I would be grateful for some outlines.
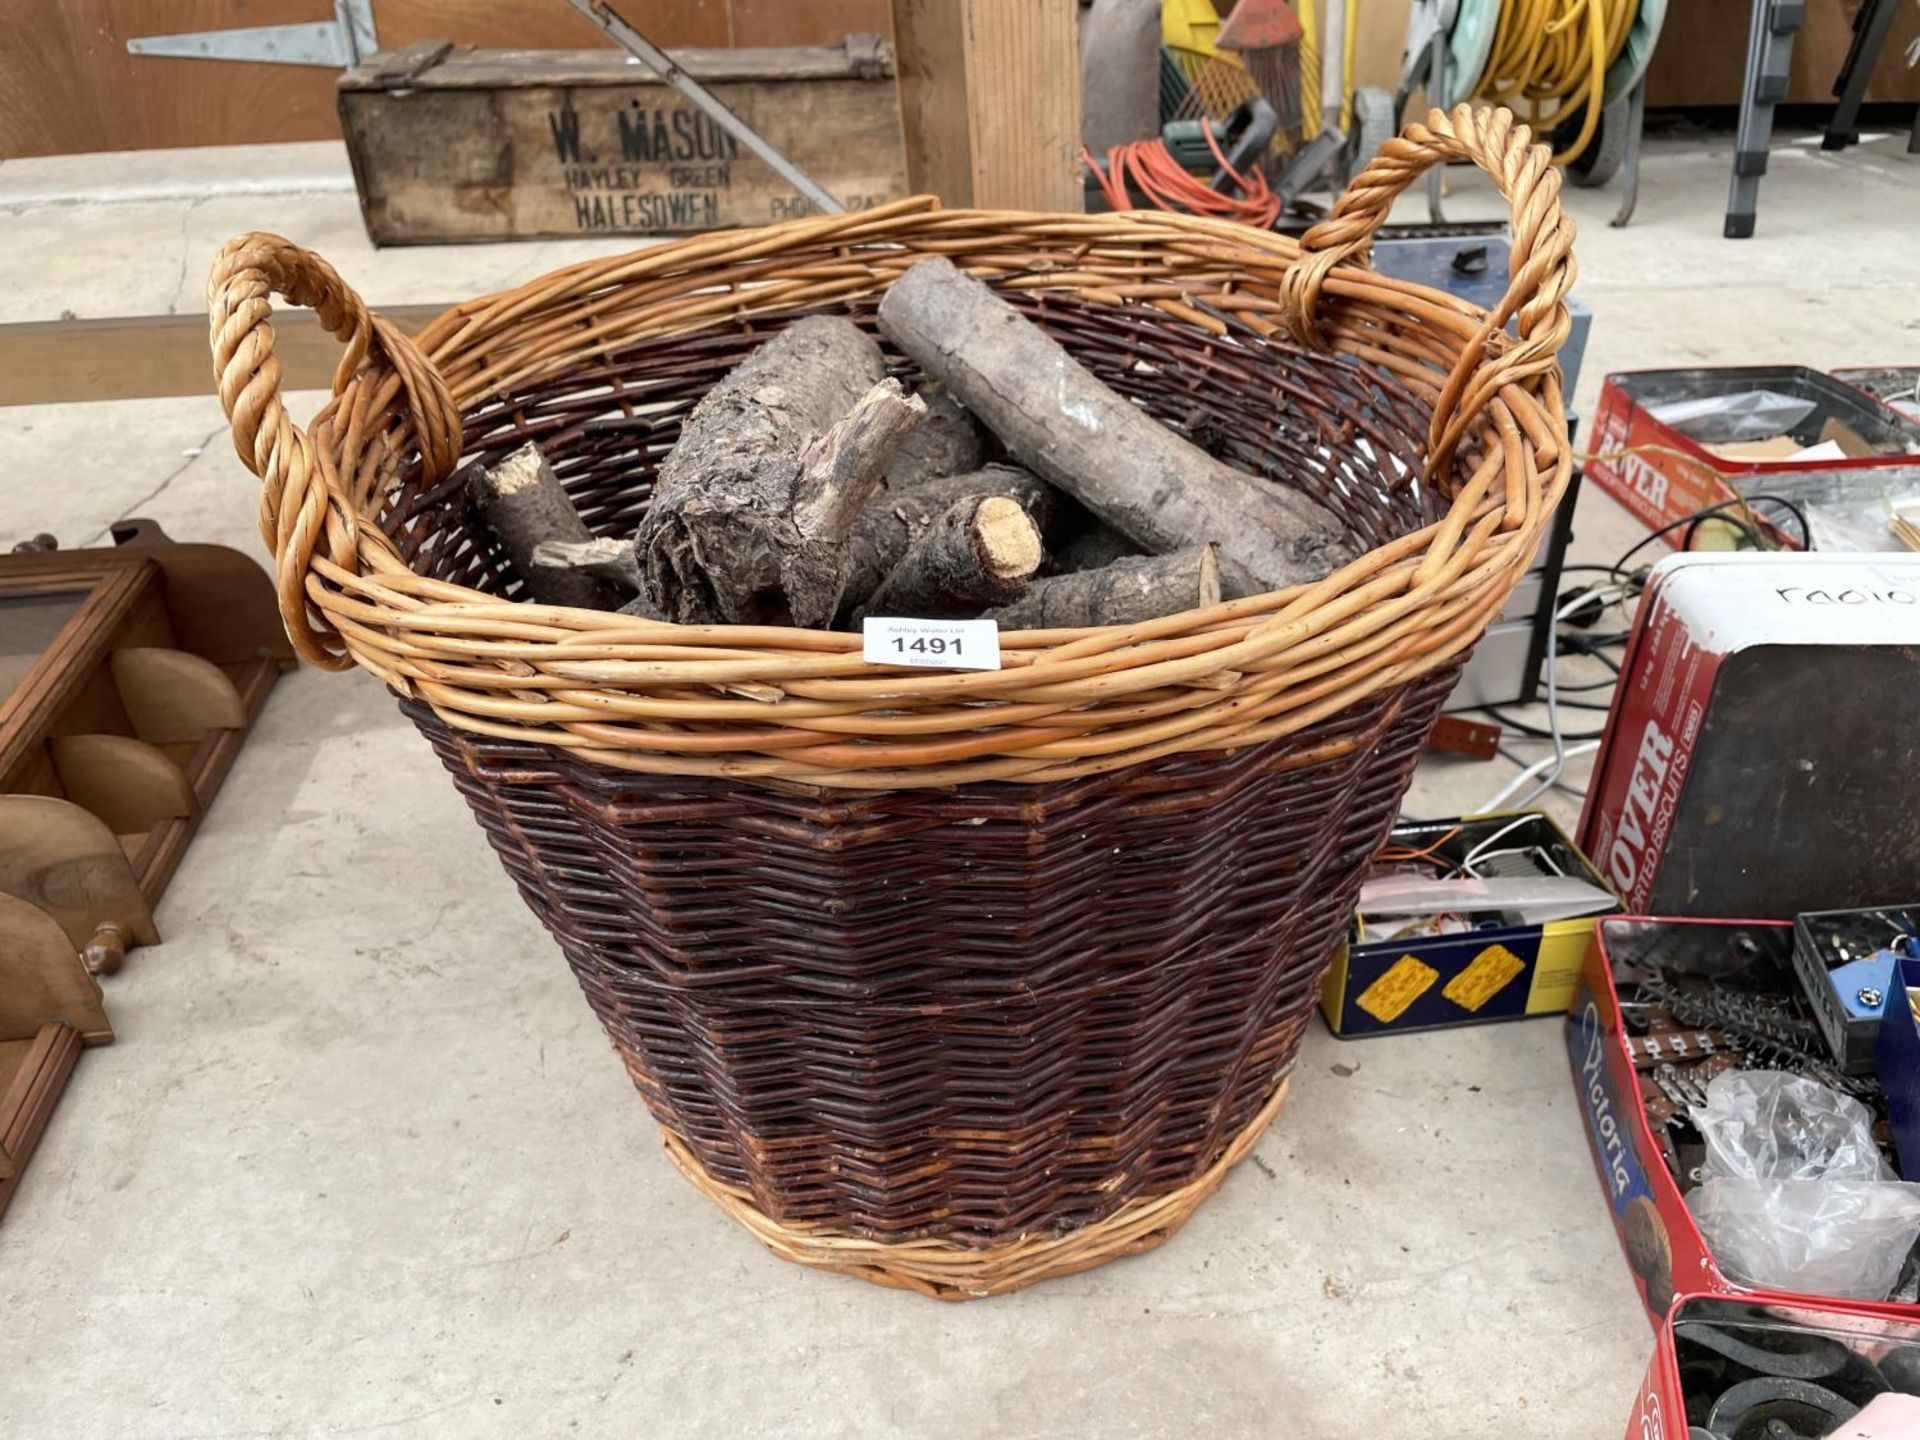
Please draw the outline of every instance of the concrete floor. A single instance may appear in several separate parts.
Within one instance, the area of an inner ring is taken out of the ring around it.
[[[138,951],[106,988],[119,1042],[85,1055],[0,1233],[0,1434],[8,1437],[353,1435],[953,1436],[1615,1437],[1651,1346],[1587,1159],[1556,1023],[1549,1020],[1353,1044],[1311,1033],[1288,1107],[1255,1153],[1174,1243],[1152,1254],[989,1303],[947,1307],[774,1262],[680,1181],[554,948],[517,899],[422,743],[370,678],[298,672],[278,689],[158,913],[165,944]],[[1573,192],[1585,297],[1597,313],[1580,408],[1608,368],[1716,361],[1913,362],[1920,347],[1920,276],[1912,266],[1920,171],[1894,140],[1839,159],[1787,144],[1765,186],[1759,238],[1738,246],[1719,239],[1726,142],[1653,147],[1634,226],[1607,230],[1614,194]],[[0,321],[195,309],[209,256],[231,232],[273,228],[317,247],[377,304],[474,294],[622,242],[371,252],[335,148],[0,164]],[[77,547],[129,513],[258,554],[253,482],[236,461],[211,398],[16,409],[0,414],[0,545],[45,528]],[[1407,803],[1418,814],[1458,813],[1502,787],[1512,764],[1426,765]],[[1578,512],[1580,552],[1611,559],[1637,532],[1597,494]],[[1452,208],[1459,217],[1498,209],[1485,185],[1461,175]]]

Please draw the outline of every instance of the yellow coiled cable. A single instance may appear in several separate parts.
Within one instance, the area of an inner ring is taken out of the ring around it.
[[[1639,8],[1639,0],[1502,0],[1494,40],[1475,98],[1524,112],[1538,133],[1547,134],[1577,113],[1582,117],[1577,137],[1554,160],[1568,163],[1583,153],[1597,130],[1607,71],[1620,55]]]

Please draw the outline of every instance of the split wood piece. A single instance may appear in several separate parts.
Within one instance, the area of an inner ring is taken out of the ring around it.
[[[599,609],[614,609],[620,598],[601,580],[573,569],[542,568],[535,564],[534,551],[543,541],[584,542],[594,538],[538,447],[529,442],[490,469],[476,465],[468,477],[468,487],[488,525],[505,546],[514,569],[534,601],[544,604]]]
[[[1024,469],[997,465],[952,475],[929,477],[907,486],[889,486],[870,500],[857,517],[847,544],[847,574],[842,597],[842,614],[849,614],[862,608],[918,538],[956,502],[971,497],[1003,496],[1017,503],[1037,524],[1044,544],[1051,544],[1062,528],[1067,509],[1074,508],[1057,491]]]
[[[899,381],[888,378],[873,386],[845,416],[808,444],[801,455],[801,474],[793,505],[794,523],[805,538],[843,543],[857,515],[882,480],[888,463],[926,415],[926,403],[918,397],[906,395]]]
[[[928,408],[919,425],[905,438],[886,470],[881,492],[916,486],[927,481],[979,469],[987,457],[991,437],[951,393],[939,386],[928,386],[917,392]]]
[[[827,625],[838,608],[844,573],[843,543],[856,515],[925,406],[888,379],[878,343],[847,319],[816,316],[800,320],[754,351],[694,407],[658,472],[652,501],[635,537],[646,597],[663,616],[679,623]]]
[[[956,501],[919,535],[865,607],[868,614],[925,618],[971,617],[992,606],[1010,603],[1022,594],[1044,557],[1039,530],[1027,512],[1010,497],[975,495]]]
[[[1060,487],[1149,553],[1163,554],[1212,541],[1219,543],[1224,581],[1236,589],[1243,578],[1266,590],[1319,580],[1359,553],[1335,516],[1317,503],[1280,486],[1251,478],[1217,461],[1102,384],[1061,347],[981,283],[938,257],[917,263],[892,285],[879,307],[879,326],[932,378],[946,386],[1007,445],[1011,457]]]
[[[610,583],[629,593],[639,592],[642,583],[638,558],[632,542],[609,538],[582,540],[543,540],[534,547],[530,560],[534,571],[570,571]]]
[[[1131,624],[1219,603],[1221,592],[1217,547],[1211,544],[1160,556],[1137,556],[1118,559],[1101,568],[1035,579],[1021,598],[988,614],[1005,630],[1059,629]]]

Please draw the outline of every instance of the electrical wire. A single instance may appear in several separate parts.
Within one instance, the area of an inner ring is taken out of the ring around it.
[[[1623,553],[1614,563],[1612,571],[1616,578],[1624,582],[1626,578],[1625,568],[1628,561],[1651,544],[1678,530],[1686,529],[1686,539],[1690,539],[1700,521],[1737,509],[1746,512],[1742,520],[1728,522],[1738,524],[1754,543],[1756,549],[1775,549],[1763,540],[1758,526],[1772,524],[1752,507],[1762,504],[1778,505],[1792,515],[1800,528],[1799,547],[1810,552],[1814,547],[1806,514],[1798,504],[1777,495],[1757,494],[1723,501],[1678,518],[1651,532]]]
[[[1560,790],[1582,800],[1586,794],[1583,788],[1568,781],[1563,777],[1556,777],[1551,788]],[[1505,746],[1500,746],[1497,751],[1500,756],[1517,766],[1524,767],[1529,763],[1525,757]]]
[[[1591,741],[1563,748],[1557,755],[1546,757],[1523,770],[1509,785],[1481,807],[1480,813],[1501,809],[1507,806],[1511,796],[1536,775],[1551,767],[1551,772],[1546,779],[1522,800],[1512,802],[1514,808],[1525,808],[1548,790],[1561,784],[1560,777],[1566,761],[1597,751],[1600,741]]]
[[[1487,705],[1479,708],[1492,715],[1504,726],[1530,738],[1541,739],[1552,739],[1554,732],[1548,728],[1543,728],[1510,715],[1503,706]],[[1568,740],[1581,740],[1602,738],[1602,729],[1584,732],[1562,733],[1562,738]],[[1558,702],[1564,706],[1572,703],[1562,699]]]
[[[1459,869],[1466,874],[1473,875],[1473,864],[1490,848],[1515,830],[1532,823],[1535,817],[1531,815],[1521,815],[1508,822],[1486,839],[1473,846],[1459,863]]]
[[[1608,70],[1619,57],[1640,7],[1640,0],[1502,0],[1493,41],[1475,98],[1524,112],[1537,131],[1545,134],[1579,116],[1578,134],[1566,148],[1554,156],[1555,163],[1567,163],[1583,154],[1597,132]]]
[[[1256,165],[1244,174],[1230,165],[1213,132],[1213,124],[1203,121],[1199,127],[1218,165],[1240,193],[1236,195],[1217,192],[1181,166],[1160,138],[1118,145],[1107,150],[1104,166],[1083,146],[1082,161],[1093,174],[1108,204],[1116,211],[1139,209],[1134,191],[1152,208],[1236,221],[1263,229],[1269,228],[1280,218],[1282,203]]]
[[[1389,845],[1380,852],[1378,858],[1383,861],[1402,862],[1431,858],[1434,854],[1460,833],[1464,826],[1456,824],[1428,846],[1420,849]]]
[[[1602,595],[1608,595],[1607,604],[1612,604],[1632,593],[1629,586],[1603,584],[1592,585],[1556,607],[1548,626],[1545,658],[1547,685],[1548,735],[1554,746],[1553,755],[1526,770],[1492,799],[1477,808],[1474,814],[1496,810],[1509,801],[1537,774],[1546,770],[1546,778],[1513,806],[1523,810],[1554,786],[1563,772],[1567,758],[1598,749],[1598,738],[1569,748],[1560,724],[1557,666],[1559,625],[1568,616]]]

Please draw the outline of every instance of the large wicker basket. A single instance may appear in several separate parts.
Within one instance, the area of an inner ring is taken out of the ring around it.
[[[522,892],[559,942],[687,1176],[781,1256],[949,1298],[1000,1292],[1158,1244],[1216,1187],[1278,1109],[1301,1032],[1367,861],[1383,840],[1442,695],[1528,562],[1570,470],[1555,352],[1566,333],[1571,237],[1547,154],[1503,113],[1456,111],[1394,140],[1305,241],[1165,214],[1066,216],[945,211],[929,200],[682,241],[577,266],[450,310],[411,340],[370,312],[323,261],[281,239],[249,234],[222,251],[209,286],[218,383],[241,456],[260,477],[284,620],[303,656],[324,667],[359,663],[389,684],[440,755]],[[455,463],[538,440],[598,533],[630,535],[687,408],[757,342],[798,315],[830,309],[868,320],[889,281],[926,254],[943,254],[997,286],[1107,381],[1239,466],[1297,485],[1335,507],[1369,552],[1323,582],[1126,628],[1007,634],[1000,672],[895,671],[862,663],[857,636],[776,628],[690,628],[514,601],[517,581],[465,501]],[[1394,199],[1428,164],[1475,160],[1514,207],[1513,290],[1493,314],[1363,268],[1368,242]],[[283,409],[269,313],[272,292],[313,308],[346,348],[331,400],[303,433]]]

